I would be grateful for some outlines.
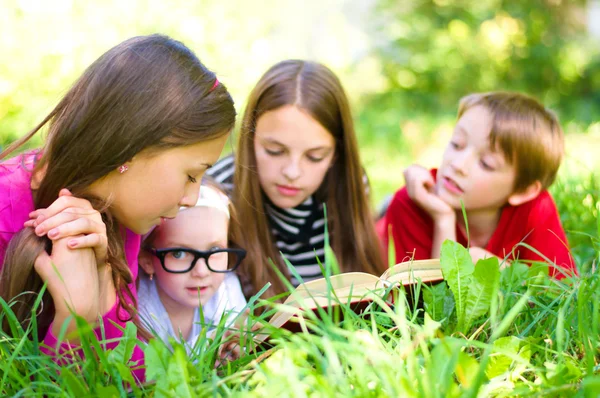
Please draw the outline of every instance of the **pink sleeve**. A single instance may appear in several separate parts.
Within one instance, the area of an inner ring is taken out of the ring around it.
[[[105,344],[105,348],[112,349],[118,345],[118,340],[123,334],[122,330],[125,326],[123,319],[127,319],[127,313],[121,308],[120,313],[121,317],[117,316],[118,307],[118,299],[117,302],[102,318],[104,333],[104,337],[101,326],[95,329],[95,333],[99,341],[109,341]],[[55,358],[55,361],[61,364],[65,364],[72,361],[72,355],[75,354],[81,357],[83,353],[76,344],[71,344],[68,342],[59,342],[56,336],[53,334],[51,325],[43,341],[42,352]],[[129,363],[135,377],[141,382],[145,381],[144,357],[143,352],[140,347],[136,345]]]

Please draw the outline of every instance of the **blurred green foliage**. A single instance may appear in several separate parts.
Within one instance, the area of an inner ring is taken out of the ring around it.
[[[587,2],[583,0],[480,0],[476,2],[468,0],[379,0],[376,10],[376,25],[380,43],[377,52],[382,62],[382,70],[389,84],[389,90],[373,100],[375,108],[379,104],[390,107],[390,97],[395,98],[398,104],[412,113],[416,111],[441,112],[454,110],[458,99],[471,92],[499,90],[520,90],[535,96],[560,113],[563,120],[576,119],[587,125],[596,119],[600,110],[600,72],[599,45],[590,36],[587,25]]]

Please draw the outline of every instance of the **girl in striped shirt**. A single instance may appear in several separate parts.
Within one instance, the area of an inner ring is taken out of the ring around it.
[[[256,293],[267,283],[272,283],[265,296],[274,296],[285,291],[284,285],[270,265],[271,260],[294,286],[322,276],[318,262],[324,263],[325,223],[327,225],[332,248],[343,272],[358,271],[381,274],[384,268],[369,206],[366,176],[362,168],[350,109],[346,95],[338,78],[325,65],[299,60],[287,60],[274,65],[264,74],[250,94],[243,121],[236,155],[222,159],[207,173],[230,190],[239,216],[239,223],[232,226],[235,238],[248,253],[240,274],[246,296]],[[294,266],[302,281],[291,276],[284,263],[282,255]],[[324,204],[327,208],[327,220],[324,215]]]

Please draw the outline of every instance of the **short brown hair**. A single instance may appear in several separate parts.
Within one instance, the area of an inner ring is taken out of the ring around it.
[[[554,181],[561,162],[564,151],[564,142],[563,131],[555,115],[535,99],[524,94],[511,92],[492,92],[488,93],[475,93],[462,98],[459,104],[458,119],[469,109],[478,105],[484,106],[492,115],[492,126],[490,134],[490,144],[492,148],[499,147],[509,163],[515,166],[516,174],[514,192],[521,192],[536,181],[540,181],[543,189],[548,188]]]

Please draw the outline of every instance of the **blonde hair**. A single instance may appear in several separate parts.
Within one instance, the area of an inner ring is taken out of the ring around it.
[[[536,181],[540,182],[543,189],[547,189],[554,181],[564,154],[564,134],[556,116],[535,99],[524,94],[511,92],[492,92],[488,93],[475,93],[462,98],[459,103],[458,118],[462,117],[466,111],[478,105],[486,108],[492,116],[492,126],[490,134],[490,144],[493,148],[498,147],[503,153],[509,163],[515,166],[516,172],[515,184],[513,188],[514,192],[521,192]]]

